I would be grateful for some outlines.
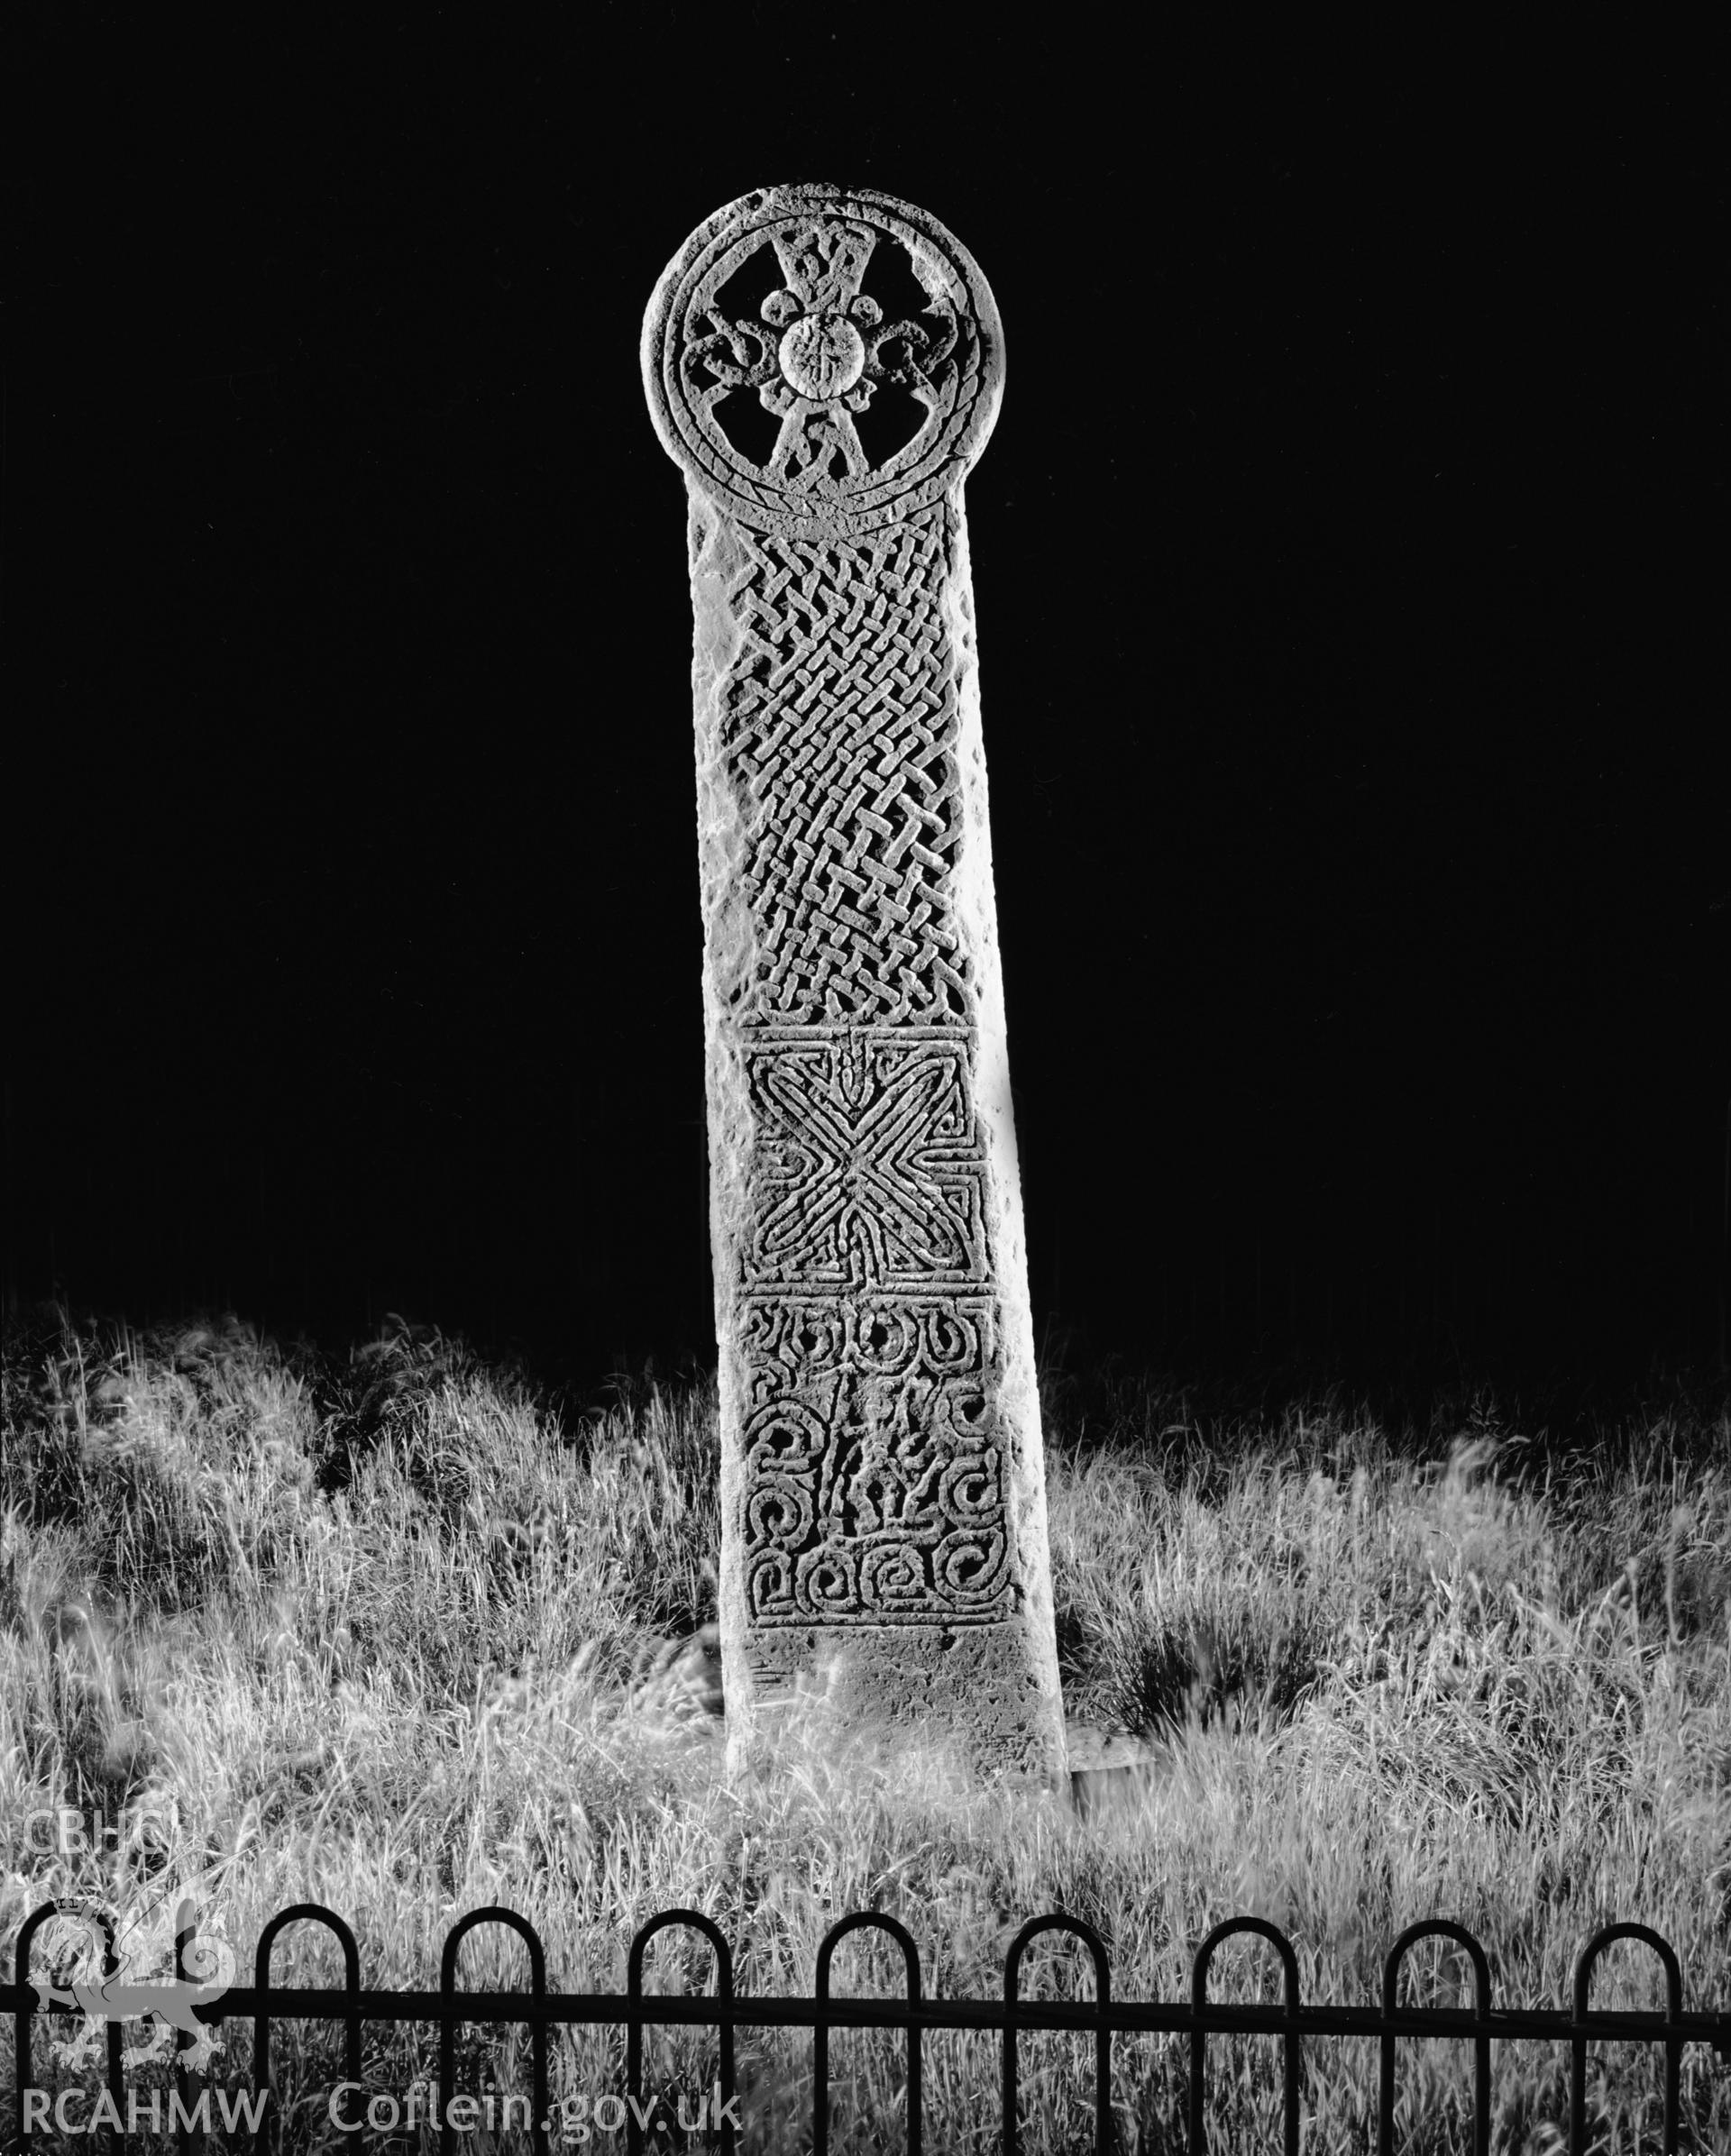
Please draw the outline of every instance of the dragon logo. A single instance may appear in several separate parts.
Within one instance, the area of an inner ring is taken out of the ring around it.
[[[123,2051],[123,2064],[133,2068],[169,2058],[177,2030],[193,2040],[179,2060],[188,2071],[201,2071],[223,2045],[221,2037],[195,2016],[194,2005],[208,2007],[234,1983],[236,1955],[224,1934],[225,1919],[220,1908],[208,1919],[210,1935],[206,1935],[200,1888],[208,1891],[209,1880],[176,1880],[151,1889],[151,1899],[114,1932],[115,1969],[94,1980],[78,1980],[66,1987],[38,1981],[32,1984],[41,2008],[58,2005],[82,2012],[85,2023],[76,2036],[51,2041],[51,2053],[67,2067],[78,2068],[97,2058],[105,2022],[154,2017],[157,2026],[151,2038]],[[59,1922],[82,1932],[86,1942],[85,1969],[100,1970],[108,1935],[105,1915],[97,1904],[59,1905]],[[187,1975],[177,1974],[176,1936],[197,1920],[200,1932],[179,1958]]]

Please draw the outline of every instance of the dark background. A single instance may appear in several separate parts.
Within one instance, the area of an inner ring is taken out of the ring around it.
[[[967,484],[1004,964],[1037,1329],[1053,1350],[1204,1372],[1628,1373],[1724,1360],[1731,861],[1723,752],[1725,171],[1703,56],[1614,45],[1549,54],[1157,49],[1125,12],[1040,31],[752,8],[415,11],[362,28],[261,7],[136,23],[65,7],[23,17],[15,76],[47,127],[7,187],[5,1285],[11,1312],[50,1293],[140,1320],[212,1305],[341,1346],[398,1311],[582,1380],[646,1357],[711,1358],[682,480],[655,443],[637,373],[640,315],[661,269],[697,222],[755,185],[830,178],[904,195],[949,224],[990,277],[1007,327],[1008,387],[997,431]]]

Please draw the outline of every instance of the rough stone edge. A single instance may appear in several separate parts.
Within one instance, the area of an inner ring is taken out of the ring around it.
[[[746,1362],[738,1346],[732,1264],[736,1222],[749,1201],[752,1142],[743,1039],[724,1008],[726,983],[750,981],[756,955],[750,907],[737,891],[737,870],[749,838],[746,814],[721,764],[719,745],[724,689],[743,637],[731,608],[732,589],[749,557],[730,513],[688,471],[688,548],[693,614],[692,688],[701,902],[704,944],[701,962],[713,1304],[718,1348],[721,1430],[719,1497],[722,1525],[719,1567],[718,1617],[723,1665],[728,1679],[728,1716],[730,1766],[737,1766],[739,1733],[753,1726],[756,1706],[749,1684],[742,1521],[747,1485],[743,1447],[726,1442],[730,1423],[742,1433],[747,1402]]]
[[[952,493],[953,547],[943,598],[955,658],[957,718],[956,761],[963,799],[963,845],[950,882],[964,946],[974,956],[975,1041],[975,1104],[988,1156],[987,1189],[997,1216],[989,1227],[1003,1367],[997,1406],[1000,1427],[1013,1450],[1006,1465],[1006,1496],[1018,1516],[1005,1524],[1012,1536],[1021,1605],[1017,1613],[1052,1733],[1045,1770],[1060,1791],[1067,1786],[1061,1686],[1058,1663],[1042,1429],[1035,1361],[1018,1150],[1015,1133],[992,850],[989,796],[970,556],[963,491],[958,483]]]

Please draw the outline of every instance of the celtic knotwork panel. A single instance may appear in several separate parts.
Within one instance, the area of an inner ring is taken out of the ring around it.
[[[968,965],[959,948],[948,882],[958,834],[956,662],[940,601],[949,553],[949,513],[943,504],[859,542],[743,537],[748,566],[729,596],[741,643],[725,693],[719,744],[732,783],[755,806],[741,885],[754,918],[754,969],[733,991],[742,1022],[804,1019],[877,1022],[966,1019],[969,1009]]]
[[[888,1286],[912,1293],[984,1284],[991,1274],[984,1221],[985,1155],[973,1110],[966,1036],[933,1028],[819,1034],[794,1030],[747,1037],[747,1080],[756,1139],[753,1220],[741,1250],[741,1282],[750,1289],[778,1284],[837,1289]]]
[[[998,1371],[996,1309],[989,1297],[911,1302],[898,1298],[753,1297],[746,1306],[746,1367],[745,1576],[748,1612],[756,1624],[995,1622],[1006,1616],[1011,1591],[1003,1448],[991,1404]]]

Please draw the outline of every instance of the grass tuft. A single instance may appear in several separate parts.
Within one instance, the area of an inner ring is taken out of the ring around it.
[[[733,1942],[741,1989],[810,1991],[821,1935],[843,1914],[879,1909],[911,1929],[929,1991],[995,1995],[1007,1943],[1028,1916],[1056,1908],[1087,1918],[1107,1939],[1119,1996],[1181,1996],[1198,1940],[1227,1914],[1267,1916],[1294,1938],[1307,2002],[1378,1996],[1386,1947],[1410,1922],[1452,1916],[1486,1944],[1499,2004],[1563,2004],[1580,1941],[1619,1918],[1654,1925],[1681,1955],[1691,2006],[1731,1999],[1731,1416],[1698,1400],[1652,1401],[1588,1439],[1522,1418],[1485,1393],[1399,1430],[1336,1398],[1210,1418],[1155,1386],[1047,1387],[1049,1492],[1059,1647],[1070,1718],[1155,1740],[1159,1757],[1136,1802],[1087,1816],[961,1786],[940,1758],[866,1743],[813,1684],[789,1712],[774,1761],[746,1781],[724,1777],[715,1625],[719,1446],[714,1386],[623,1385],[608,1409],[575,1420],[452,1338],[395,1323],[345,1360],[274,1342],[232,1319],[142,1332],[50,1311],[15,1330],[6,1346],[0,1501],[0,1817],[70,1813],[61,1847],[19,1831],[0,1852],[0,1953],[42,1900],[96,1896],[124,1913],[169,1877],[202,1879],[245,1967],[263,1922],[293,1900],[324,1901],[356,1928],[369,1986],[436,1985],[443,1936],[464,1911],[502,1901],[537,1925],[559,1987],[622,1990],[631,1933],[664,1906],[697,1907]],[[928,2146],[957,2152],[994,2149],[995,2047],[961,2035],[927,2042]],[[836,2150],[900,2146],[899,2042],[862,2033],[834,2041]],[[740,2044],[749,2147],[792,2150],[810,2130],[810,2042],[766,2031]],[[1271,2042],[1211,2042],[1213,2147],[1278,2146],[1278,2060]],[[1116,2048],[1121,2148],[1184,2148],[1184,2051],[1149,2039]],[[1496,2051],[1497,2150],[1553,2149],[1566,2113],[1567,2057],[1506,2043]],[[1376,2070],[1363,2046],[1316,2042],[1304,2061],[1311,2138],[1333,2151],[1369,2148]],[[1402,2147],[1415,2155],[1461,2146],[1468,2087],[1458,2046],[1402,2046]],[[1030,2151],[1085,2146],[1085,2047],[1055,2036],[1023,2048]],[[1656,2146],[1658,2054],[1595,2052],[1596,2148]],[[1710,2054],[1689,2052],[1683,2094],[1696,2147],[1731,2147],[1731,2091]],[[620,2042],[599,2030],[555,2050],[555,2097],[623,2087]],[[649,2045],[651,2078],[673,2098],[714,2078],[713,2039],[672,2028]],[[398,2096],[434,2063],[428,2031],[368,2029],[368,2078]],[[900,1987],[894,1949],[869,1933],[838,1950],[835,1988]],[[338,2031],[285,2028],[290,2087],[335,2082]],[[302,1926],[278,1947],[278,1982],[334,1981],[334,1947]],[[521,1949],[487,1931],[465,1946],[461,1982],[523,1982]],[[1216,1996],[1273,1996],[1271,1959],[1235,1946],[1216,1962]],[[703,1987],[708,1949],[675,1932],[651,1950],[654,1984]],[[1595,2003],[1658,2004],[1652,1969],[1617,1949]],[[464,2070],[527,2087],[515,2037],[475,2038]],[[1444,1953],[1408,1964],[1418,1996],[1453,2004],[1464,1972]],[[1041,1944],[1023,1989],[1087,1987],[1068,1950]],[[285,2147],[334,2145],[319,2103],[293,2115]],[[249,2033],[229,2028],[217,2077],[246,2083]]]

